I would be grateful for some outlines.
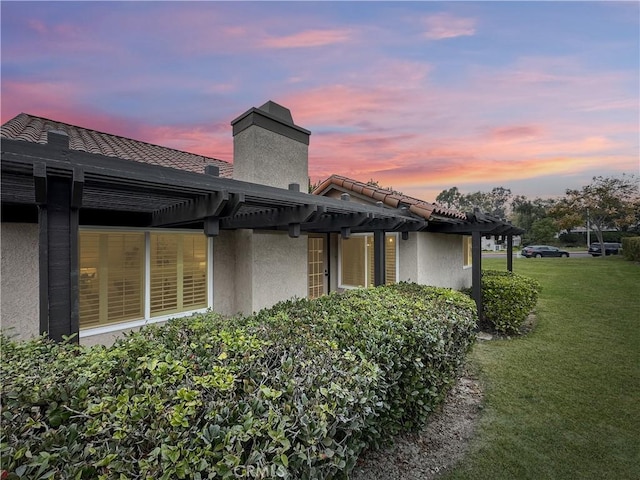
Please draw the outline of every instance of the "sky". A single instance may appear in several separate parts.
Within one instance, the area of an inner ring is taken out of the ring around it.
[[[463,194],[501,186],[531,198],[562,196],[566,189],[588,185],[593,177],[640,173],[640,2],[207,2],[27,2],[1,1],[1,112],[2,124],[21,112],[225,160],[233,161],[232,119],[270,100],[290,108],[295,124],[310,131],[309,170],[312,183],[336,174],[379,184],[431,202],[441,191],[456,186]]]

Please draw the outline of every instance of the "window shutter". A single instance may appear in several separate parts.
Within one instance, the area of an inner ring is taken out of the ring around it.
[[[79,261],[80,267],[79,290],[79,314],[81,327],[90,327],[99,325],[100,321],[100,278],[99,274],[100,258],[100,238],[99,234],[80,232],[80,257]]]
[[[207,246],[206,237],[202,234],[151,234],[151,276],[150,309],[152,316],[174,313],[207,307]]]
[[[397,235],[391,235],[386,237],[385,252],[385,274],[386,284],[392,284],[396,283],[396,264],[397,260],[396,256],[397,246]]]
[[[150,310],[152,315],[176,312],[178,304],[178,283],[177,279],[178,273],[178,236],[167,234],[151,234],[150,297]]]
[[[144,233],[84,232],[80,232],[80,263],[79,298],[80,328],[94,327],[143,317],[143,295]]]
[[[342,249],[341,256],[341,281],[343,285],[357,287],[362,287],[366,286],[366,274],[365,270],[366,260],[365,244],[366,238],[361,236],[355,237],[347,239],[341,239],[341,245]]]
[[[189,310],[207,307],[207,248],[206,237],[202,234],[197,235],[183,235],[183,265],[182,310]]]

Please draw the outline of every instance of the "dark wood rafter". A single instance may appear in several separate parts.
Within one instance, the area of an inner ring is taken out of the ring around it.
[[[10,140],[2,142],[2,204],[33,204],[34,182],[37,187],[35,193],[41,195],[46,189],[42,173],[71,177],[73,168],[80,168],[77,179],[83,177],[83,211],[106,212],[91,216],[112,224],[118,216],[137,215],[140,220],[147,214],[152,218],[142,226],[170,226],[206,224],[208,235],[225,228],[239,228],[240,223],[247,228],[286,229],[295,236],[299,232],[320,232],[339,231],[344,226],[356,228],[369,218],[380,218],[379,222],[371,226],[400,230],[417,231],[424,227],[425,221],[405,211],[317,196],[299,192],[207,175],[67,149],[63,151],[46,145]],[[284,216],[303,210],[305,206],[316,207],[311,218],[294,218],[280,226],[282,214],[265,214],[255,215],[255,211],[284,212]],[[32,177],[30,189],[21,181]],[[247,219],[255,219],[256,225],[247,225]],[[226,203],[223,191],[229,193]],[[269,226],[269,218],[275,220]]]
[[[235,215],[246,202],[245,193],[239,192],[241,193],[231,193],[229,199],[219,213],[218,217],[231,217]]]
[[[33,173],[35,196],[35,200],[36,204],[41,205],[46,204],[47,200],[47,177],[46,166],[44,163],[38,162],[33,165]]]
[[[160,209],[152,213],[152,227],[190,223],[208,217],[218,217],[229,200],[229,193],[225,190],[205,195],[178,205],[171,206]]]
[[[366,213],[350,213],[352,214],[340,215],[331,214],[330,216],[326,216],[312,223],[305,226],[306,231],[319,232],[340,232],[344,228],[350,228],[351,230],[364,224],[368,220],[372,218],[372,214]]]
[[[71,196],[70,204],[71,208],[76,209],[80,208],[82,205],[83,194],[84,188],[84,173],[82,169],[75,166],[72,171]]]
[[[238,214],[232,217],[226,217],[221,219],[221,225],[226,229],[266,228],[270,227],[287,226],[291,224],[300,224],[306,222],[317,210],[317,205],[301,205],[303,206],[290,207],[254,212],[243,214]]]

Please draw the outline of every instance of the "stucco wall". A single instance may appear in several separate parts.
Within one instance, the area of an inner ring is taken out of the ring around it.
[[[256,126],[252,126],[239,133],[234,137],[234,170],[233,175],[234,179],[287,189],[290,183],[299,183],[301,192],[306,192],[308,188],[308,145]]]
[[[251,313],[253,310],[253,275],[254,251],[253,230],[239,230],[234,232],[235,264],[235,269],[233,273],[235,279],[234,300],[233,313]]]
[[[236,313],[235,283],[236,277],[235,273],[236,263],[236,250],[237,232],[229,231],[221,231],[219,235],[213,238],[213,310],[224,315],[232,315]]]
[[[214,241],[214,311],[226,315],[241,314],[250,314],[264,308],[271,306],[279,301],[296,297],[307,297],[307,237],[291,238],[285,232],[266,232],[247,230],[239,230],[231,232],[223,232]]]
[[[245,310],[244,313],[251,313],[271,306],[279,301],[296,297],[303,298],[307,296],[308,241],[306,236],[291,238],[285,233],[264,233],[255,231],[252,238],[253,248],[253,270],[252,274],[253,292],[251,311]],[[240,289],[237,294],[242,294]]]
[[[1,256],[0,323],[3,333],[22,339],[26,339],[39,335],[39,257],[38,224],[2,223],[0,227]]]
[[[457,289],[470,288],[472,280],[472,268],[463,268],[463,237],[459,235],[452,235],[422,232],[410,236],[416,236],[415,243],[416,250],[417,266],[416,272],[417,278],[416,282],[422,284]]]

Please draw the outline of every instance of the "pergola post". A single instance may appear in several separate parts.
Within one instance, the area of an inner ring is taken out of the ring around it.
[[[376,230],[374,233],[374,285],[378,286],[386,284],[385,271],[385,232],[382,230]]]
[[[513,235],[509,234],[507,236],[507,270],[510,272],[514,271],[513,270]]]
[[[481,232],[475,229],[472,233],[472,296],[476,303],[478,316],[480,322],[483,318],[483,303],[482,296],[481,273],[482,269],[481,260]]]
[[[73,204],[74,188],[78,183],[68,178],[48,176],[47,181],[46,203],[39,206],[40,216],[39,228],[40,258],[39,262],[40,278],[40,333],[47,333],[50,339],[62,341],[63,337],[79,333],[79,283],[78,232],[79,220],[77,206]],[[77,334],[73,341],[78,342]]]

